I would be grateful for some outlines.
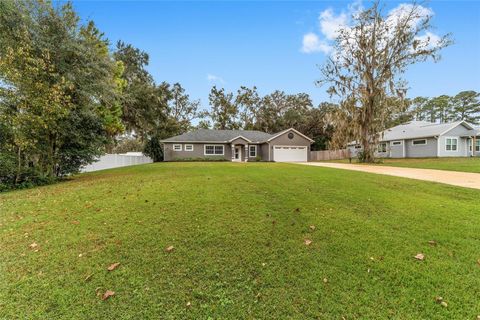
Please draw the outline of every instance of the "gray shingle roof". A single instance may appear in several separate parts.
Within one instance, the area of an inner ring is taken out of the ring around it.
[[[219,130],[203,129],[199,129],[194,131],[188,132],[181,135],[176,136],[166,139],[162,140],[162,142],[226,142],[231,140],[239,136],[242,136],[254,142],[264,142],[274,135],[259,131],[247,130]]]
[[[422,121],[413,121],[388,129],[383,132],[383,137],[381,137],[381,141],[387,141],[407,139],[432,137],[440,135],[451,129],[452,129],[463,123],[467,126],[471,126],[469,124],[463,121],[458,121],[450,123],[442,123],[440,124]],[[469,130],[469,128],[465,128],[466,132],[473,135],[474,130]]]

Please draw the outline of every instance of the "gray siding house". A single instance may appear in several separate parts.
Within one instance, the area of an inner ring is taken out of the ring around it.
[[[376,154],[377,157],[391,158],[410,158],[433,157],[457,157],[480,156],[480,129],[474,127],[470,124],[464,121],[459,121],[451,123],[445,123],[439,124],[421,121],[413,121],[385,130],[380,135],[380,141],[377,147]],[[363,148],[353,141],[347,146],[353,156],[356,156]]]
[[[180,135],[169,138],[161,141],[164,149],[164,161],[177,161],[193,159],[200,159],[211,160],[218,159],[241,162],[254,161],[305,162],[309,160],[310,154],[310,146],[313,140],[294,129],[292,128],[274,134],[269,134],[261,131],[245,130],[220,130],[200,129]]]

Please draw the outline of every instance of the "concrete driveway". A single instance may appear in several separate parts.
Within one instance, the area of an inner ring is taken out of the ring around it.
[[[317,166],[330,168],[350,170],[401,177],[420,180],[436,182],[457,186],[478,189],[480,189],[480,174],[474,173],[451,171],[428,169],[407,168],[401,167],[395,167],[371,165],[345,164],[341,163],[319,162],[306,162],[298,164],[313,166]]]

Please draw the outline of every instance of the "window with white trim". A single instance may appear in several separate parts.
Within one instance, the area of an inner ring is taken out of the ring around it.
[[[387,152],[387,144],[385,143],[380,143],[378,146],[378,151],[379,153],[383,153]]]
[[[363,147],[360,145],[355,145],[354,149],[355,148],[356,149],[360,149]]]
[[[249,157],[256,157],[257,155],[257,146],[255,145],[249,145]]]
[[[392,141],[391,144],[393,146],[395,146],[402,145],[402,141]]]
[[[425,139],[416,139],[418,140],[413,140],[412,143],[412,145],[416,146],[421,145],[425,145],[427,144],[427,140]]]
[[[480,140],[476,140],[475,151],[480,152]]]
[[[224,146],[222,145],[205,145],[204,150],[204,154],[207,155],[224,155]]]
[[[180,144],[174,144],[173,146],[173,150],[176,151],[182,151],[182,145]]]
[[[458,138],[446,138],[446,147],[445,145],[446,151],[457,151]]]
[[[194,149],[193,150],[193,145],[189,144],[187,144],[183,147],[186,148],[183,150],[188,151],[193,151]]]

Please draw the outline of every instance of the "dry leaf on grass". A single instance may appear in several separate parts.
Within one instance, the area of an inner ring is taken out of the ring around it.
[[[436,246],[437,244],[438,243],[434,240],[432,240],[428,241],[429,244],[433,246]]]
[[[415,258],[415,259],[423,261],[425,257],[424,254],[420,253],[419,253],[413,257]]]
[[[305,245],[309,246],[310,244],[311,246],[312,240],[308,239],[307,239],[304,240]]]
[[[187,302],[186,305],[186,307],[191,307],[191,302]]]
[[[174,250],[174,246],[170,245],[172,246],[168,246],[165,250],[167,252],[172,252]]]
[[[86,282],[90,281],[93,276],[93,272],[92,274],[87,275],[84,280]]]
[[[480,267],[480,259],[479,260],[478,258],[477,263]],[[479,320],[480,320],[480,319],[479,318]]]
[[[441,296],[438,296],[436,297],[435,298],[436,303],[437,303],[444,307],[448,307],[447,301],[446,303]]]
[[[311,225],[309,226],[310,230],[314,231],[316,227],[313,225]]]
[[[120,264],[119,262],[115,263],[114,263],[110,265],[107,269],[108,271],[112,271],[116,269]]]
[[[34,242],[28,246],[33,249],[34,248],[38,247],[38,244]]]
[[[115,295],[115,292],[110,290],[107,290],[102,296],[102,300],[105,300],[114,295]]]

